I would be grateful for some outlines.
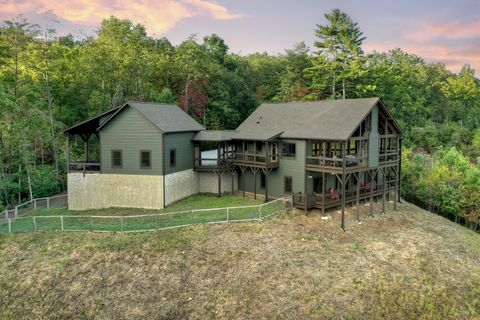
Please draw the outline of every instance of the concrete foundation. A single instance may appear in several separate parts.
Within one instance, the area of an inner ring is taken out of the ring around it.
[[[218,194],[218,174],[213,172],[198,172],[199,178],[199,193],[213,193]],[[221,193],[232,193],[232,173],[224,173],[221,177]],[[233,180],[234,192],[238,190],[238,179],[236,173],[234,173]]]
[[[113,207],[128,207],[152,209],[161,209],[177,201],[197,193],[211,193],[218,194],[218,174],[211,172],[196,172],[190,169],[162,176],[158,175],[116,174],[110,173],[106,174],[94,173],[85,174],[81,173],[68,173],[68,209],[73,210],[97,209]],[[232,193],[232,173],[226,173],[221,176],[221,193]],[[233,192],[238,191],[238,178],[235,172],[233,178]],[[163,180],[165,178],[165,202],[164,204]]]
[[[174,202],[195,194],[199,192],[199,178],[198,174],[191,169],[182,171],[166,175],[165,178],[165,206],[167,206]]]
[[[163,198],[163,176],[159,175],[139,175],[117,174],[107,174],[91,173],[83,175],[82,173],[68,173],[67,179],[68,187],[68,208],[71,210],[77,210],[96,209],[114,207],[129,207],[153,209],[160,209],[164,207]]]

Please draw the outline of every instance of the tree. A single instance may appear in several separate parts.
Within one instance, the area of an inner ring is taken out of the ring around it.
[[[291,49],[287,49],[284,60],[285,64],[285,71],[280,74],[280,87],[278,95],[280,99],[285,101],[300,100],[308,94],[308,89],[310,86],[310,81],[306,76],[304,70],[312,66],[312,62],[309,53],[310,50],[304,42],[299,42]]]
[[[347,87],[351,85],[356,78],[357,69],[362,65],[359,59],[363,53],[361,46],[365,38],[358,25],[345,13],[338,9],[333,9],[331,12],[324,15],[327,21],[327,25],[318,25],[315,34],[319,39],[314,45],[319,49],[318,54],[324,58],[316,60],[313,65],[326,71],[327,80],[331,85],[331,94],[334,99],[337,97],[337,83],[341,83],[342,91],[342,98],[345,99],[347,95]]]

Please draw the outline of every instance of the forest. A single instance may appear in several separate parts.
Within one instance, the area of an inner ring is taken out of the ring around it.
[[[145,26],[113,17],[104,20],[94,36],[84,39],[76,39],[72,35],[58,36],[53,26],[31,24],[21,15],[10,21],[4,21],[0,28],[0,210],[32,198],[52,195],[65,190],[65,138],[62,131],[73,124],[130,100],[176,103],[209,129],[233,129],[263,102],[300,101],[380,96],[406,132],[403,154],[402,196],[407,200],[477,230],[480,222],[480,83],[471,67],[466,65],[457,73],[450,72],[442,63],[430,62],[399,48],[386,52],[365,53],[361,48],[366,37],[355,22],[345,12],[335,9],[325,14],[326,22],[312,27],[317,39],[311,48],[302,41],[278,55],[259,53],[241,55],[229,52],[228,44],[218,35],[213,34],[200,39],[194,34],[176,46],[166,38],[155,38],[147,34]]]

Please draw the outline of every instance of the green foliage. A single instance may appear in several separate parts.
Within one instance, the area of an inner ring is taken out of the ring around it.
[[[34,198],[44,197],[48,197],[61,191],[61,186],[60,181],[56,178],[54,168],[51,166],[45,165],[37,166],[32,177],[32,181],[33,193]]]
[[[144,27],[127,20],[111,17],[103,21],[96,36],[82,41],[75,40],[72,36],[56,37],[54,30],[48,26],[35,26],[20,16],[4,23],[0,30],[0,207],[30,198],[30,187],[36,196],[61,191],[64,186],[63,162],[65,146],[61,131],[68,126],[130,100],[176,103],[210,129],[233,129],[265,101],[308,101],[328,98],[380,96],[406,132],[404,165],[402,193],[439,211],[467,218],[476,215],[475,201],[480,183],[477,164],[480,159],[480,86],[472,68],[466,66],[456,75],[438,63],[426,63],[422,58],[399,49],[381,53],[363,54],[362,47],[364,37],[358,25],[345,13],[336,9],[325,15],[326,23],[316,27],[315,53],[303,41],[281,54],[254,53],[247,55],[229,53],[229,46],[215,33],[198,41],[193,35],[178,45],[172,45],[167,38],[156,39],[148,35]],[[52,169],[58,160],[60,173],[52,179]]]
[[[455,148],[445,150],[441,150],[437,152],[432,156],[426,153],[412,150],[413,149],[405,149],[402,158],[402,192],[403,196],[410,200],[417,202],[430,210],[452,217],[457,221],[461,218],[476,224],[480,223],[479,204],[477,201],[480,197],[480,168],[470,163],[468,159]]]

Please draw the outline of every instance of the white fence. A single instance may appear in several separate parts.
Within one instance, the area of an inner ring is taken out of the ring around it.
[[[96,216],[74,215],[48,216],[29,216],[13,218],[7,218],[2,224],[0,221],[0,234],[37,231],[48,230],[71,231],[110,232],[136,232],[161,230],[177,228],[200,224],[222,223],[248,221],[262,221],[262,220],[291,208],[291,202],[284,198],[257,205],[217,208],[197,209],[175,212],[125,216]]]
[[[16,206],[15,208],[3,211],[0,215],[0,218],[4,218],[6,221],[10,218],[17,218],[27,213],[41,209],[60,208],[67,208],[68,198],[68,194],[64,194],[51,197],[37,198],[28,201]]]

